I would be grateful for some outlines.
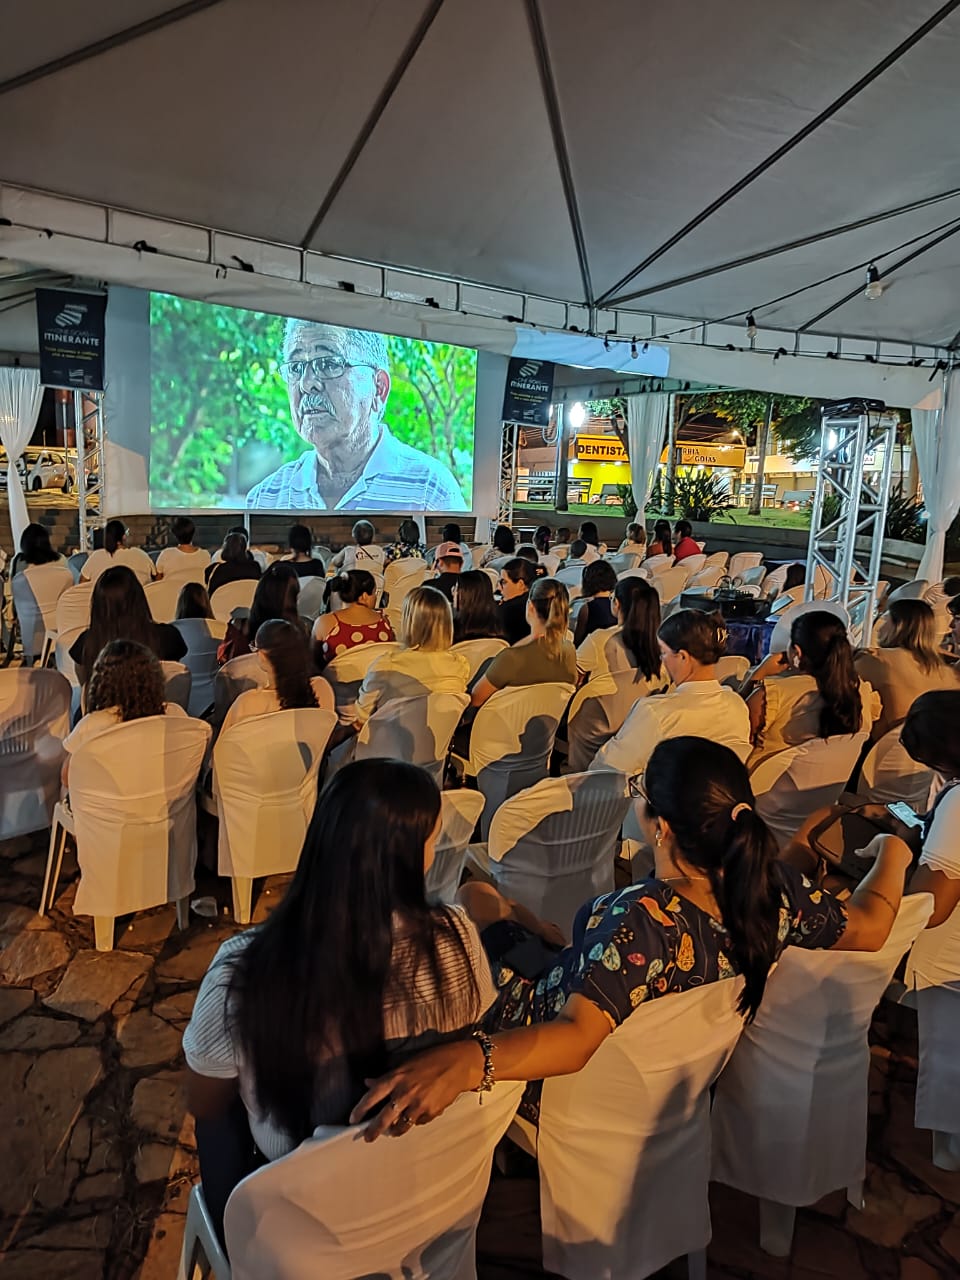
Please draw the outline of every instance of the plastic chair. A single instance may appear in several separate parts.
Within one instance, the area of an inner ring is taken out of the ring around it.
[[[300,579],[297,607],[299,615],[314,622],[323,610],[324,604],[323,598],[326,587],[327,579],[318,575],[308,575]]]
[[[886,945],[877,952],[809,951],[788,946],[770,976],[758,1016],[745,1032],[718,1084],[713,1111],[713,1179],[760,1198],[761,1248],[780,1257],[790,1253],[796,1206],[809,1205],[838,1188],[846,1188],[851,1203],[861,1208],[867,1135],[869,1052],[867,1036],[872,1014],[897,965],[925,925],[934,907],[931,894],[904,897]]]
[[[180,716],[153,716],[115,725],[79,748],[72,756],[70,770],[70,805],[56,805],[39,914],[43,914],[55,898],[67,831],[75,835],[81,875],[73,907],[74,915],[93,915],[97,950],[112,950],[115,917],[176,901],[178,923],[182,929],[187,923],[187,898],[193,890],[197,851],[195,790],[199,772],[210,738],[210,726],[201,721]]]
[[[191,716],[201,716],[213,706],[215,678],[218,670],[217,655],[218,648],[225,635],[226,624],[212,619],[190,618],[173,622],[187,646],[187,652],[183,660],[191,675],[191,685],[188,711]]]
[[[850,617],[846,609],[837,602],[824,599],[816,599],[791,605],[777,614],[777,621],[770,640],[769,653],[786,652],[789,646],[793,621],[800,615],[810,612],[826,612],[838,617],[849,629]]]
[[[250,611],[258,582],[250,579],[245,579],[224,584],[215,590],[209,600],[216,619],[225,623],[230,621],[235,610],[240,609]]]
[[[544,1269],[572,1280],[640,1280],[686,1254],[691,1275],[705,1275],[704,1251],[712,1235],[707,1191],[710,1168],[710,1090],[730,1056],[743,1028],[736,1006],[742,987],[741,979],[727,979],[681,994],[664,996],[641,1006],[609,1036],[578,1073],[544,1080],[537,1150],[539,1166]],[[589,1193],[585,1193],[584,1170],[589,1170]]]
[[[182,1247],[177,1280],[193,1280],[198,1268],[204,1278],[212,1276],[214,1280],[231,1280],[231,1268],[221,1246],[203,1194],[202,1185],[196,1184],[191,1189],[186,1217],[184,1238]]]
[[[780,752],[761,762],[753,772],[750,781],[756,800],[756,810],[766,823],[782,848],[787,845],[807,818],[819,809],[836,803],[855,767],[869,734],[863,732],[850,735],[838,735],[828,739],[815,739]]]
[[[333,687],[336,707],[342,724],[352,724],[357,718],[357,699],[361,685],[371,665],[383,655],[396,649],[396,642],[376,642],[356,646],[333,658],[324,668],[323,673]]]
[[[546,779],[506,800],[493,816],[485,855],[477,849],[480,870],[506,897],[518,901],[542,919],[555,922],[569,938],[577,911],[585,902],[614,889],[614,863],[619,842],[619,831],[630,804],[626,777],[608,770]]]
[[[684,589],[690,591],[715,588],[720,582],[724,575],[723,569],[718,566],[705,566],[689,578]]]
[[[423,1280],[467,1280],[475,1275],[475,1233],[488,1183],[494,1148],[508,1127],[522,1094],[523,1084],[500,1082],[482,1100],[470,1092],[459,1097],[436,1121],[413,1128],[401,1138],[365,1143],[360,1128],[322,1128],[292,1153],[261,1168],[242,1181],[230,1196],[225,1213],[225,1232],[234,1280],[257,1280],[315,1276],[336,1280],[358,1277],[419,1277]]]
[[[674,566],[675,563],[673,555],[661,555],[648,556],[643,562],[642,567],[650,574],[655,576],[666,571]]]
[[[762,552],[739,552],[730,556],[728,571],[730,578],[742,576],[745,571],[762,566],[763,556]]]
[[[64,757],[63,741],[69,732],[70,687],[63,675],[51,670],[19,667],[0,670],[0,840],[48,828],[60,793],[60,773]]]
[[[74,578],[74,582],[78,584],[82,569],[89,557],[89,552],[77,552],[67,558],[67,564]]]
[[[691,577],[699,572],[705,567],[707,558],[703,552],[685,557],[677,563],[687,569]]]
[[[165,684],[165,700],[181,707],[185,712],[189,712],[189,707],[191,696],[191,673],[187,666],[180,662],[162,661],[161,666],[163,672]]]
[[[706,556],[705,567],[719,567],[726,572],[729,561],[729,553],[725,551],[719,551]]]
[[[383,586],[393,606],[400,603],[408,592],[425,581],[430,570],[425,560],[418,557],[408,557],[393,561],[386,565],[383,575]]]
[[[584,566],[581,562],[569,566],[565,564],[561,565],[555,576],[556,580],[568,587],[568,594],[571,601],[582,595],[582,575]]]
[[[486,839],[493,814],[504,800],[545,777],[560,720],[574,692],[574,686],[558,682],[506,688],[497,691],[480,707],[473,723],[470,739],[470,757],[466,772],[477,779],[478,788],[486,798],[481,822],[481,832]]]
[[[737,587],[749,587],[756,588],[758,593],[762,594],[765,585],[766,575],[766,568],[761,566],[744,569],[735,579]]]
[[[479,792],[465,789],[443,791],[441,795],[441,832],[437,841],[434,861],[425,877],[426,894],[431,902],[454,903],[460,883],[467,850],[484,805],[484,798]]]
[[[738,690],[750,669],[750,662],[746,657],[731,655],[725,655],[717,661],[715,670],[717,680],[722,684]]]
[[[607,562],[614,570],[618,575],[626,571],[638,568],[641,562],[642,558],[641,554],[626,552],[621,552],[605,556]]]
[[[681,564],[655,574],[652,584],[659,594],[662,605],[670,602],[677,598],[685,588],[690,572]]]
[[[78,629],[82,630],[89,626],[93,583],[80,583],[65,590],[58,598],[56,609],[56,630],[59,635]]]
[[[865,801],[882,804],[904,801],[917,811],[925,812],[934,772],[911,758],[900,741],[900,726],[889,731],[872,746],[862,763],[857,788],[858,795]]]
[[[392,758],[418,765],[431,774],[438,787],[442,788],[443,770],[452,737],[463,714],[470,702],[469,695],[431,692],[421,696],[393,698],[378,707],[361,728],[356,741],[354,759],[375,758]]]
[[[776,598],[782,591],[790,565],[785,564],[766,574],[762,582],[764,596],[771,599]]]
[[[899,600],[908,600],[923,599],[931,585],[929,580],[919,579],[902,585],[890,592],[886,604]]]
[[[466,657],[470,665],[470,673],[468,677],[468,686],[473,682],[481,667],[509,646],[505,640],[494,638],[486,638],[462,641],[452,646],[453,651],[461,653]]]
[[[197,580],[183,576],[174,576],[145,584],[144,589],[153,620],[160,623],[174,622],[180,591],[185,582]]]
[[[29,566],[12,577],[11,590],[14,609],[19,624],[24,660],[31,662],[39,655],[41,666],[45,665],[56,639],[56,612],[59,599],[65,592],[73,587],[73,577],[67,565],[57,563]]]
[[[570,705],[567,721],[568,765],[575,774],[587,770],[596,754],[619,730],[638,699],[647,695],[647,685],[644,681],[637,682],[635,670],[614,673],[606,672],[587,681],[577,692]]]
[[[219,817],[218,874],[232,878],[234,919],[240,924],[250,923],[252,883],[256,877],[287,873],[296,869],[308,825],[316,803],[318,770],[337,719],[333,712],[317,708],[297,708],[246,719],[225,730],[218,739],[213,754],[213,791]]]
[[[242,693],[251,689],[266,687],[269,681],[269,674],[261,665],[257,654],[252,653],[238,656],[224,664],[214,675],[214,710],[212,721],[215,730],[221,726],[230,707]]]

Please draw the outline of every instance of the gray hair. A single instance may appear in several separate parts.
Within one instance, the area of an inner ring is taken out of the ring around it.
[[[385,336],[375,332],[354,328],[333,325],[325,322],[292,318],[288,318],[285,323],[283,343],[283,358],[288,358],[293,336],[298,330],[320,329],[343,337],[344,353],[348,358],[371,364],[376,368],[388,372],[390,367]]]

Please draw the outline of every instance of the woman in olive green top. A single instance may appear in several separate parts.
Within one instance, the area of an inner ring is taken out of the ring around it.
[[[544,578],[536,581],[530,589],[527,606],[527,619],[531,628],[531,635],[498,654],[472,689],[471,703],[478,708],[498,690],[506,687],[558,682],[575,685],[577,680],[576,651],[568,637],[569,617],[569,598],[566,586],[553,578]]]

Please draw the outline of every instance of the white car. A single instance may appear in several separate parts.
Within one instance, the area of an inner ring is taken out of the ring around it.
[[[43,449],[28,449],[21,460],[20,472],[25,488],[29,491],[37,491],[50,488],[59,488],[64,494],[71,491],[75,478],[75,469],[73,463],[67,461],[64,450],[41,448]]]

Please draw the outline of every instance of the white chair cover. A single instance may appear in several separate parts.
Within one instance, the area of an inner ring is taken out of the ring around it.
[[[693,573],[685,585],[685,590],[704,590],[716,587],[724,576],[724,570],[718,566],[706,566],[697,572]],[[685,566],[689,561],[684,561]]]
[[[226,1206],[225,1230],[234,1280],[342,1280],[404,1278],[411,1280],[476,1280],[475,1247],[476,1228],[489,1180],[493,1151],[514,1115],[524,1086],[504,1081],[482,1097],[464,1093],[433,1123],[413,1128],[401,1138],[365,1143],[360,1128],[322,1129],[289,1155],[265,1166],[238,1184]]]
[[[705,567],[719,567],[726,572],[729,560],[729,553],[725,551],[719,551],[706,556]]]
[[[574,1280],[641,1280],[677,1257],[704,1249],[712,1235],[707,1192],[710,1167],[710,1089],[729,1058],[743,1027],[736,1006],[743,984],[740,979],[726,979],[693,991],[659,998],[639,1008],[603,1042],[588,1063],[578,1073],[544,1081],[538,1145],[544,1269]]]
[[[506,800],[492,817],[487,848],[489,875],[506,898],[518,901],[540,918],[556,923],[569,938],[576,913],[586,901],[614,889],[614,866],[621,825],[630,804],[626,777],[610,770],[548,778]]]
[[[55,668],[67,679],[71,689],[71,723],[79,712],[81,701],[81,689],[75,663],[70,656],[70,650],[83,631],[82,627],[64,632],[58,633],[54,651]]]
[[[216,619],[225,623],[230,621],[234,610],[239,609],[249,610],[252,604],[257,585],[256,581],[248,579],[226,583],[215,590],[209,600]]]
[[[468,677],[468,687],[473,681],[482,666],[508,646],[505,640],[493,638],[462,641],[452,646],[454,652],[462,653],[467,659],[470,665],[470,673]]]
[[[735,578],[742,575],[746,571],[761,566],[763,559],[763,552],[741,552],[732,554],[729,561],[728,572],[730,577]]]
[[[425,582],[430,569],[425,560],[418,557],[408,557],[390,562],[384,569],[383,578],[383,589],[388,593],[391,606],[399,605],[409,591]]]
[[[796,618],[810,612],[827,612],[840,619],[847,628],[850,624],[850,618],[846,609],[837,602],[824,599],[817,599],[810,601],[805,601],[789,606],[777,615],[778,619],[771,636],[769,653],[785,652],[789,646],[793,622]]]
[[[637,553],[625,552],[618,552],[620,553],[611,554],[604,557],[608,563],[618,575],[626,571],[638,568],[642,559],[641,555]]]
[[[0,840],[49,828],[60,791],[60,773],[64,757],[63,742],[69,731],[70,685],[57,671],[21,667],[0,670]]]
[[[470,842],[484,805],[484,798],[479,792],[464,788],[441,793],[441,832],[437,841],[434,861],[426,876],[425,882],[427,895],[430,901],[452,904],[455,900],[463,870],[467,846]]]
[[[763,595],[769,598],[775,598],[782,590],[790,566],[785,564],[766,574],[763,580]]]
[[[180,591],[185,582],[197,580],[183,576],[176,576],[147,583],[143,588],[154,621],[162,623],[174,622]]]
[[[191,672],[183,663],[170,661],[161,661],[161,667],[163,672],[165,684],[165,700],[179,706],[185,711],[189,711],[191,692]]]
[[[873,745],[862,763],[857,791],[861,798],[872,803],[887,804],[899,801],[906,801],[918,812],[925,812],[934,772],[912,759],[900,741],[900,725],[889,731]]]
[[[766,570],[764,566],[760,565],[742,570],[736,580],[738,586],[747,587],[756,587],[759,591],[765,586],[766,576]]]
[[[326,586],[326,578],[318,575],[308,575],[301,578],[297,603],[297,607],[299,615],[312,621],[318,617],[323,609],[323,599]]]
[[[41,653],[46,632],[56,630],[57,603],[64,592],[73,588],[73,576],[65,564],[53,562],[48,564],[29,566],[11,579],[11,591],[14,607],[19,624],[24,658],[30,662]]]
[[[731,655],[727,655],[719,659],[716,665],[716,677],[719,682],[738,689],[745,678],[750,668],[750,662],[746,657]]]
[[[266,687],[270,677],[261,665],[257,653],[241,655],[230,660],[216,672],[214,679],[214,713],[212,722],[216,728],[222,724],[230,707],[242,693],[251,689]]]
[[[750,779],[756,800],[756,810],[766,823],[782,848],[786,846],[806,819],[817,810],[835,804],[851,776],[868,735],[862,732],[854,735],[840,735],[827,739],[815,739],[777,753],[758,765]]]
[[[212,619],[190,618],[173,622],[187,646],[187,652],[183,660],[191,675],[191,687],[188,711],[190,715],[200,716],[214,704],[214,684],[218,669],[217,654],[218,648],[225,635],[227,624]]]
[[[393,698],[378,707],[362,727],[357,737],[354,759],[377,758],[392,758],[420,766],[429,772],[440,789],[442,785],[443,768],[453,734],[470,700],[468,695],[431,692],[421,696]]]
[[[718,1085],[713,1112],[713,1179],[779,1205],[804,1206],[837,1189],[859,1187],[864,1177],[867,1128],[869,1052],[867,1034],[872,1015],[899,961],[928,920],[934,903],[931,894],[905,896],[887,943],[878,952],[810,951],[788,946],[770,976],[757,1018],[745,1031]]]
[[[397,648],[396,642],[378,642],[356,646],[333,658],[324,668],[323,673],[333,687],[336,707],[342,724],[347,724],[355,722],[357,712],[357,699],[361,685],[370,666],[384,654]]]
[[[197,850],[195,786],[211,733],[205,722],[179,716],[153,716],[115,725],[80,747],[72,756],[70,770],[70,804],[74,819],[81,876],[73,908],[75,914],[110,918],[183,899],[193,891]]]
[[[691,576],[701,571],[706,565],[707,558],[705,554],[701,552],[684,558],[678,563],[688,570]]]
[[[661,604],[666,604],[676,599],[684,589],[690,573],[683,562],[671,568],[655,574],[652,580],[652,584],[660,596]]]
[[[646,693],[646,684],[635,679],[637,673],[633,670],[599,675],[587,681],[577,692],[570,705],[567,723],[568,763],[571,770],[576,773],[586,771],[597,752],[621,727],[638,699]]]
[[[477,779],[478,788],[486,799],[480,829],[485,839],[494,813],[505,799],[545,778],[559,723],[574,691],[574,686],[562,683],[545,683],[521,687],[507,687],[494,693],[478,711],[471,730],[468,772]]]
[[[56,609],[56,630],[60,636],[69,631],[86,629],[89,625],[93,583],[80,583],[65,590],[58,598]]]
[[[960,1094],[960,978],[951,983],[919,987],[914,994],[918,1023],[919,1061],[915,1105],[915,1124],[917,1128],[933,1130],[937,1134],[948,1134],[955,1142],[960,1134],[960,1110],[957,1105]]]
[[[317,798],[317,773],[328,741],[337,721],[334,712],[317,708],[298,708],[245,719],[220,734],[213,752],[213,782],[220,820],[218,848],[218,874],[246,880],[295,870]]]
[[[674,557],[670,555],[658,554],[660,555],[648,556],[643,562],[642,567],[650,574],[655,576],[674,566]]]
[[[918,579],[902,585],[890,592],[886,603],[903,600],[923,599],[931,584],[927,579]]]

